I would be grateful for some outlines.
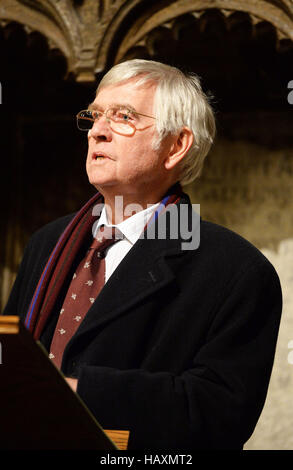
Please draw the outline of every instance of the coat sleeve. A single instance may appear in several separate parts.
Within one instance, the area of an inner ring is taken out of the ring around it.
[[[80,371],[77,392],[91,410],[105,429],[130,429],[129,449],[241,449],[252,433],[263,408],[272,368],[282,307],[282,296],[278,276],[268,260],[259,262],[242,272],[231,282],[224,301],[218,306],[211,319],[208,333],[201,347],[190,361],[190,366],[178,376],[164,371],[154,373],[144,370],[118,370],[113,368],[92,366],[83,366]]]

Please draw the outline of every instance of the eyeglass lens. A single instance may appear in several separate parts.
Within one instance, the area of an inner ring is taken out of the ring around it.
[[[110,121],[110,126],[113,131],[125,135],[130,135],[134,133],[135,129],[134,125],[128,122],[129,121],[118,120],[114,118],[113,113],[110,112],[106,114]],[[80,112],[77,117],[77,125],[80,130],[84,130],[86,131],[90,130],[93,126],[94,122],[94,118],[92,112],[88,110]]]

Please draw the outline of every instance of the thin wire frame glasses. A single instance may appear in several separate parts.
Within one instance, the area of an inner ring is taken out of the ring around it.
[[[155,117],[129,110],[128,108],[120,107],[111,107],[104,112],[93,110],[88,110],[90,109],[80,111],[76,116],[78,129],[83,131],[87,131],[91,130],[95,121],[99,119],[104,115],[109,123],[111,129],[115,132],[122,135],[128,136],[132,136],[138,130],[144,130],[142,129],[137,129],[136,124],[137,116],[142,116],[150,118],[155,120]]]

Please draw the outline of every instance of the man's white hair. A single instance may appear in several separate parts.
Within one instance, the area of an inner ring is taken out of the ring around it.
[[[216,128],[214,114],[208,99],[201,87],[199,78],[194,74],[185,74],[175,67],[154,61],[139,59],[133,59],[118,64],[111,68],[101,81],[97,89],[97,93],[104,86],[115,85],[133,78],[138,77],[135,86],[142,86],[149,81],[153,81],[157,83],[154,102],[154,117],[156,117],[156,126],[159,138],[153,144],[157,149],[165,135],[179,133],[185,125],[192,131],[194,138],[193,144],[181,163],[180,181],[182,185],[188,184],[200,175],[205,158],[209,151],[215,136]]]

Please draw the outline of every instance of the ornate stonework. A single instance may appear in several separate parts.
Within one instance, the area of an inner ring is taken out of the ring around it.
[[[162,25],[171,26],[174,19],[182,15],[191,14],[198,18],[206,11],[210,9],[219,9],[228,19],[232,12],[244,12],[248,14],[254,24],[262,21],[266,21],[274,26],[280,39],[287,38],[293,40],[293,0],[178,0],[159,2],[140,0],[1,0],[0,11],[0,22],[4,23],[14,21],[23,24],[28,31],[35,30],[42,33],[47,39],[50,47],[60,49],[66,58],[68,66],[68,73],[73,73],[77,81],[93,82],[97,73],[102,72],[107,68],[108,64],[120,61],[132,49],[137,46],[145,46],[147,36],[155,29]]]

